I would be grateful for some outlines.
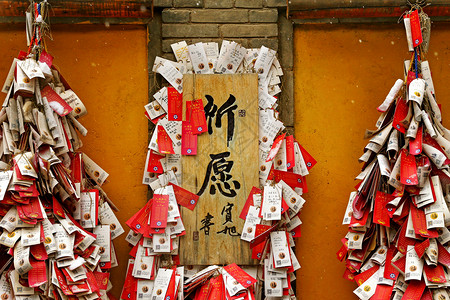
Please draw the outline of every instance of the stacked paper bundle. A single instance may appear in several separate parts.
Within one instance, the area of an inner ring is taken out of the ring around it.
[[[0,154],[0,252],[0,294],[2,299],[31,299],[48,298],[61,299],[76,298],[85,299],[108,298],[107,293],[112,287],[109,281],[109,269],[117,265],[112,240],[124,231],[110,207],[116,209],[101,188],[108,175],[87,156],[78,151],[82,144],[78,134],[86,135],[87,131],[77,119],[87,113],[86,108],[52,63],[53,57],[40,47],[42,40],[41,30],[45,26],[44,19],[47,3],[41,4],[33,3],[30,8],[32,14],[27,14],[27,30],[31,35],[29,52],[21,52],[14,60],[2,90],[6,95],[0,114],[1,125]]]
[[[377,131],[366,131],[366,137],[371,139],[359,160],[364,163],[362,171],[355,179],[361,180],[355,187],[356,191],[351,193],[343,223],[349,226],[348,234],[342,241],[343,245],[337,254],[339,260],[346,260],[345,278],[355,281],[359,287],[353,292],[361,299],[449,299],[448,288],[450,284],[450,255],[449,250],[450,233],[448,229],[450,225],[449,197],[450,177],[449,169],[450,145],[450,131],[441,124],[441,112],[436,100],[429,64],[425,59],[422,31],[428,30],[429,19],[422,11],[419,15],[418,6],[406,14],[404,19],[409,47],[413,57],[404,63],[404,80],[397,80],[384,101],[377,109],[382,113],[376,124]]]
[[[131,229],[126,240],[133,245],[125,284],[121,299],[159,298],[163,299],[177,294],[182,299],[189,296],[198,299],[255,299],[261,299],[262,295],[284,299],[294,298],[291,282],[295,279],[294,271],[301,268],[292,249],[295,245],[293,238],[300,236],[300,223],[299,213],[305,201],[301,196],[308,189],[304,178],[317,161],[291,136],[281,132],[286,128],[278,118],[276,96],[280,91],[280,77],[283,73],[276,56],[276,52],[263,46],[259,49],[246,49],[235,42],[223,41],[220,52],[217,43],[199,43],[187,46],[186,42],[173,43],[172,48],[178,61],[174,62],[158,57],[152,70],[159,73],[172,85],[161,89],[154,95],[154,100],[145,107],[147,116],[156,126],[149,145],[143,180],[154,191],[153,198],[126,223]],[[182,174],[181,163],[182,155],[197,155],[197,136],[208,131],[202,98],[186,102],[188,120],[182,122],[182,78],[185,73],[211,74],[258,73],[259,84],[259,108],[260,112],[259,127],[260,188],[254,186],[239,217],[245,221],[241,239],[250,242],[254,259],[260,260],[260,267],[239,267],[235,264],[222,268],[210,266],[203,270],[201,266],[179,267],[178,251],[179,239],[185,232],[178,205],[193,210],[199,200],[199,196],[182,188]],[[264,280],[264,291],[260,288]]]

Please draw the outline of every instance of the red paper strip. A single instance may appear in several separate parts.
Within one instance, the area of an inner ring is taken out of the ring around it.
[[[257,280],[248,274],[238,266],[234,263],[224,267],[225,270],[237,281],[245,288],[247,288],[257,282]]]
[[[160,155],[151,150],[150,155],[147,167],[147,172],[161,174],[164,172],[162,164],[162,163],[159,161],[165,157],[166,156]]]
[[[292,169],[295,165],[295,159],[294,142],[295,142],[293,134],[288,136],[286,136],[286,165],[288,170]]]
[[[424,291],[426,286],[424,280],[411,280],[402,298],[403,299],[420,299]]]
[[[46,85],[41,91],[41,97],[46,97],[50,107],[59,115],[61,116],[65,116],[69,114],[73,109],[73,108],[62,99],[49,85]]]
[[[312,155],[307,152],[305,148],[303,148],[301,144],[297,142],[299,146],[300,150],[308,170],[309,170],[316,165],[317,161],[312,157]]]
[[[280,148],[283,140],[286,135],[286,133],[283,134],[276,137],[269,152],[266,162],[269,162],[273,160],[278,152],[278,151]]]
[[[183,120],[182,125],[182,144],[181,149],[182,155],[197,155],[197,143],[198,136],[194,134],[193,130],[193,126],[188,122]]]
[[[165,154],[175,154],[173,147],[173,143],[171,139],[165,130],[164,127],[159,125],[158,127],[157,125],[157,137],[158,149],[160,153]]]
[[[402,149],[401,154],[401,168],[400,166],[401,183],[407,185],[417,185],[418,183],[417,168],[415,158],[416,157],[410,154],[409,154],[407,150],[406,149]]]
[[[175,196],[178,204],[191,210],[193,210],[197,204],[199,199],[199,196],[188,191],[189,190],[183,189],[183,188],[172,183],[168,183],[173,187]]]
[[[37,261],[39,260],[30,259],[30,261],[32,268],[28,273],[28,282],[30,287],[38,287],[41,285],[45,284],[47,281],[46,262],[43,260]]]
[[[254,205],[253,200],[253,195],[262,193],[262,190],[256,187],[252,187],[252,188],[241,212],[239,216],[240,219],[246,220],[246,215],[247,217],[248,211],[250,206]]]
[[[192,101],[188,101],[186,102],[191,102],[190,118],[186,117],[190,122],[192,126],[193,131],[194,132],[192,133],[197,135],[205,132],[208,130],[205,113],[203,104],[202,99],[197,99]]]
[[[154,194],[153,198],[153,202],[150,217],[150,227],[153,228],[166,228],[167,226],[168,209],[169,201],[169,195]]]
[[[409,16],[411,25],[411,31],[412,35],[413,45],[415,47],[419,46],[423,41],[422,33],[421,28],[420,21],[418,13],[418,10],[414,10]]]
[[[373,222],[382,225],[389,227],[390,227],[390,218],[386,208],[386,205],[395,198],[392,195],[377,191],[375,201],[375,203],[373,215]]]
[[[178,91],[174,88],[170,86],[168,88],[167,86],[168,100],[168,120],[171,121],[182,121],[182,94],[178,93]]]
[[[409,105],[405,99],[401,98],[397,100],[396,107],[394,115],[393,122],[392,126],[396,129],[402,133],[405,133],[407,129],[405,124],[402,123],[403,120],[405,120],[408,114],[409,109]]]
[[[421,125],[419,128],[415,139],[410,141],[409,144],[409,153],[412,155],[417,155],[421,154],[422,150],[423,134],[423,128]]]

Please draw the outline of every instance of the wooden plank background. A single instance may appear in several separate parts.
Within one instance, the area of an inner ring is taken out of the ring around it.
[[[212,123],[213,134],[209,135],[207,131],[198,137],[198,151],[196,156],[183,156],[183,187],[194,193],[199,191],[203,183],[208,164],[211,160],[209,155],[229,151],[231,155],[225,160],[235,162],[230,172],[232,178],[228,181],[234,189],[231,180],[237,180],[240,184],[240,189],[236,189],[237,194],[234,198],[225,197],[218,190],[214,196],[209,193],[210,182],[204,193],[202,194],[194,211],[183,208],[182,213],[186,234],[180,241],[180,256],[181,264],[188,265],[223,264],[235,263],[243,265],[250,265],[258,263],[251,259],[251,251],[248,242],[240,240],[240,234],[245,222],[238,217],[252,187],[259,185],[258,160],[258,122],[259,118],[258,99],[258,83],[256,74],[240,74],[238,75],[185,75],[183,79],[183,102],[201,98],[205,106],[207,102],[205,95],[211,95],[218,109],[226,102],[231,94],[235,96],[238,108],[234,111],[235,119],[235,127],[233,140],[227,145],[227,118],[226,113],[222,118],[222,127],[218,128]],[[213,217],[209,235],[204,232],[201,221],[208,213]],[[232,222],[226,223],[226,213],[222,214],[222,210],[228,203],[233,204],[232,213]],[[216,233],[227,227],[236,226],[238,236],[233,236]],[[194,235],[198,235],[198,240],[194,240]]]

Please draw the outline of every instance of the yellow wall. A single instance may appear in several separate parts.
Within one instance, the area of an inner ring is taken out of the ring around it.
[[[147,44],[145,26],[111,26],[107,28],[101,25],[52,25],[53,41],[48,40],[48,51],[55,57],[54,62],[73,89],[87,107],[88,114],[79,120],[90,130],[87,136],[82,138],[84,145],[81,150],[87,154],[104,169],[109,173],[108,182],[104,184],[104,189],[120,210],[117,215],[127,233],[125,222],[146,203],[147,188],[142,183],[142,172],[146,154],[148,122],[144,115],[144,106],[148,101]],[[2,44],[0,51],[0,79],[2,83],[10,67],[13,57],[17,56],[19,50],[26,50],[25,25],[1,25],[0,30],[0,40]],[[123,284],[127,263],[129,249],[124,234],[114,240],[120,266],[112,270],[113,294],[118,297]]]
[[[363,138],[365,128],[373,129],[379,115],[376,108],[384,99],[396,79],[403,76],[402,61],[409,58],[402,24],[342,25],[300,25],[295,28],[295,132],[299,142],[319,161],[308,178],[309,194],[305,195],[306,203],[301,214],[302,222],[302,236],[297,243],[297,251],[302,268],[298,273],[297,288],[298,299],[357,299],[351,292],[357,285],[342,278],[346,266],[337,260],[335,254],[342,245],[340,241],[346,233],[346,227],[341,225],[349,194],[356,183],[353,179],[361,170],[357,160],[367,142]],[[430,48],[428,58],[430,62],[438,102],[443,106],[444,125],[450,126],[450,100],[449,93],[450,71],[449,67],[450,55],[448,40],[450,24],[439,23],[433,25]]]

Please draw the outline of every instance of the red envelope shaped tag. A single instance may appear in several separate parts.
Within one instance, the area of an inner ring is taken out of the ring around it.
[[[348,227],[356,227],[365,226],[367,222],[370,210],[368,209],[364,209],[362,216],[360,219],[356,219],[353,213],[351,219],[349,226],[348,224]]]
[[[395,198],[392,195],[377,191],[375,201],[373,216],[373,222],[382,225],[389,227],[390,227],[390,218],[386,208],[386,205]]]
[[[283,197],[282,199],[281,214],[286,213],[284,212],[288,211],[289,207]]]
[[[202,99],[198,99],[191,101],[187,101],[191,103],[191,107],[190,112],[187,108],[187,113],[190,113],[189,117],[188,121],[189,120],[192,126],[193,131],[194,132],[192,133],[197,135],[207,131],[208,130],[207,125],[205,113],[203,104]]]
[[[171,139],[165,130],[163,126],[157,126],[157,137],[158,149],[160,153],[165,154],[175,154],[173,147],[173,143]]]
[[[248,274],[238,266],[234,263],[223,268],[237,281],[245,288],[247,288],[255,283],[256,283],[257,280]]]
[[[371,268],[355,276],[354,279],[355,281],[358,285],[359,286],[369,279],[370,277],[378,271],[379,267],[380,266],[376,265]]]
[[[419,46],[423,41],[422,33],[421,28],[420,21],[418,13],[418,10],[414,10],[409,16],[411,25],[411,30],[413,45],[415,47]]]
[[[281,179],[293,189],[297,187],[302,188],[304,193],[308,192],[307,191],[307,187],[305,179],[305,177],[301,176],[301,175],[290,172],[283,171],[277,170],[273,170],[274,180],[278,183]]]
[[[224,292],[225,293],[224,288],[225,290],[224,282],[221,274],[220,274],[216,277],[214,277],[210,279],[210,282],[211,290],[209,294],[208,300],[224,300],[223,297]]]
[[[426,221],[425,212],[421,209],[416,208],[414,205],[411,205],[410,208],[415,234],[419,235],[423,237],[437,237],[437,232],[431,231],[433,230],[428,230],[427,227]]]
[[[450,254],[438,241],[438,262],[447,267],[450,268]]]
[[[53,196],[53,213],[57,215],[62,218],[65,218],[65,214],[64,210],[58,200]]]
[[[17,57],[19,60],[23,60],[26,59],[28,54],[27,53],[27,52],[21,50],[20,52],[19,50],[19,53]]]
[[[406,255],[394,262],[391,262],[391,265],[393,265],[395,269],[399,272],[405,273],[406,263]]]
[[[420,299],[425,289],[426,285],[424,280],[411,280],[402,298],[403,299]]]
[[[166,228],[167,226],[168,209],[169,199],[169,195],[154,194],[153,198],[153,202],[151,211],[150,220],[150,227],[153,228]]]
[[[447,282],[443,266],[439,264],[436,267],[425,264],[424,265],[424,271],[428,281],[435,283],[443,283]]]
[[[164,299],[167,300],[173,300],[175,299],[176,287],[175,272],[173,272],[168,286],[166,294]]]
[[[253,205],[253,195],[256,194],[260,194],[262,193],[261,189],[260,189],[256,187],[252,187],[252,188],[241,212],[239,216],[240,219],[246,220],[246,217],[248,213],[249,207]]]
[[[186,121],[182,121],[182,137],[181,154],[184,155],[197,155],[197,143],[198,135],[194,134],[193,129],[193,127],[190,122]]]
[[[182,121],[182,94],[178,93],[176,89],[171,86],[169,86],[168,88],[167,86],[168,100],[168,120],[171,121]]]
[[[178,204],[191,210],[193,210],[197,204],[199,199],[199,196],[190,192],[189,191],[178,186],[172,183],[169,183],[173,188],[176,199]]]
[[[38,287],[41,285],[46,283],[47,281],[46,262],[44,261],[40,261],[32,259],[30,259],[30,261],[32,268],[28,273],[28,282],[30,287]]]
[[[346,256],[348,251],[347,248],[347,246],[346,248],[344,244],[338,251],[336,254],[338,260],[342,262]]]
[[[414,247],[417,254],[419,258],[423,258],[422,257],[425,253],[427,249],[430,245],[430,242],[428,238],[421,243],[416,244]]]
[[[308,170],[309,170],[318,162],[304,149],[301,144],[297,142],[299,146],[301,153],[306,165]]]
[[[131,300],[135,300],[136,299],[136,295],[137,285],[138,279],[137,279],[132,276],[132,272],[134,267],[134,262],[129,262],[128,264],[127,273],[126,275],[124,284],[120,298],[121,299]]]
[[[255,239],[253,239],[250,243],[250,248],[252,248],[261,243],[269,236],[269,234],[277,228],[278,224],[276,224],[271,227],[267,225],[262,225],[258,224],[256,225],[255,234]]]
[[[48,255],[43,244],[36,244],[38,245],[33,245],[30,247],[30,251],[33,256],[36,260],[40,260],[45,261],[47,258],[48,260]]]
[[[159,161],[165,157],[165,156],[157,154],[151,150],[147,168],[147,172],[161,174],[164,172],[162,164],[162,163]]]
[[[343,278],[348,280],[350,281],[354,281],[354,275],[350,270],[346,268],[343,275]]]
[[[347,268],[354,273],[359,271],[361,267],[362,263],[363,262],[358,262],[350,260],[346,260],[346,268]]]
[[[196,290],[194,300],[208,300],[212,288],[210,282],[210,280],[207,280],[204,284],[200,285],[202,286]]]
[[[392,246],[388,249],[386,257],[385,266],[383,277],[387,279],[394,280],[394,282],[397,278],[399,274],[399,272],[391,263],[393,258],[395,254],[394,254],[396,250],[394,245],[390,245]]]
[[[425,289],[425,290],[420,300],[433,300],[433,298],[430,290],[429,289]]]
[[[8,212],[10,208],[10,206],[2,204],[0,204],[0,216],[2,216],[2,217],[6,215],[7,211]],[[1,200],[0,202],[2,202]]]
[[[397,244],[397,248],[402,254],[406,254],[408,244],[409,245],[415,245],[415,240],[411,238],[406,237],[405,233],[406,235],[407,222],[404,222],[402,226],[401,227],[400,232],[398,236]],[[402,273],[404,270],[405,269],[402,269]]]
[[[409,105],[405,99],[401,98],[399,98],[397,102],[392,125],[394,128],[403,133],[405,133],[407,129],[405,124],[404,123],[405,120],[408,114],[409,109]]]
[[[23,205],[21,206],[24,214],[29,218],[33,219],[42,220],[43,218],[42,212],[39,199],[37,197],[35,198],[30,198],[30,203],[26,205]]]
[[[401,165],[400,167],[401,183],[407,185],[417,185],[418,183],[417,168],[416,163],[415,156],[408,153],[407,149],[402,149],[401,152]]]
[[[409,145],[409,153],[412,155],[419,155],[422,151],[423,133],[423,128],[421,125],[418,129],[418,131],[415,139],[414,140],[410,140]]]
[[[378,284],[376,287],[376,289],[375,294],[369,299],[374,300],[390,300],[392,291],[394,287],[394,285],[391,286],[387,285]]]
[[[295,165],[295,158],[294,143],[294,139],[293,135],[290,135],[286,137],[286,165],[288,170],[293,168]]]
[[[147,227],[149,215],[151,208],[152,204],[152,200],[149,200],[146,205],[137,212],[134,216],[129,219],[126,223],[133,231],[143,234],[147,234]]]
[[[269,152],[266,162],[269,162],[274,159],[280,148],[283,140],[286,135],[286,133],[283,134],[276,137]]]
[[[65,116],[69,114],[73,109],[73,108],[62,99],[49,85],[46,85],[41,91],[41,95],[42,97],[46,97],[50,107],[59,115],[61,116]]]
[[[72,174],[71,172],[72,179],[74,182],[79,183],[82,181],[83,176],[83,172],[82,153],[80,152],[76,153],[75,152],[71,162],[71,168]]]
[[[62,271],[56,266],[56,262],[54,265],[54,273],[55,273],[59,284],[61,289],[65,295],[73,295],[73,294],[69,288],[68,284],[67,283],[66,278]]]
[[[261,243],[257,245],[253,248],[251,249],[252,251],[252,259],[256,259],[261,260],[263,251],[264,251],[265,246],[267,242],[268,242],[270,246],[270,242],[268,241],[265,243]]]
[[[52,66],[53,58],[53,56],[48,53],[44,50],[43,50],[40,55],[39,57],[39,61],[43,63],[46,63],[49,68]]]

